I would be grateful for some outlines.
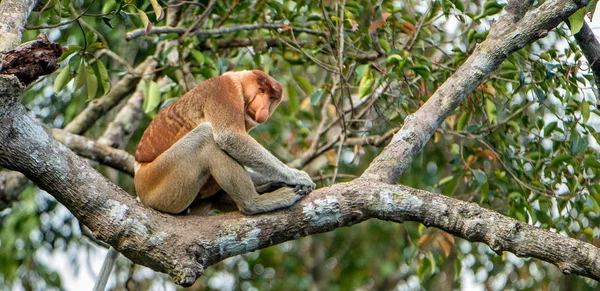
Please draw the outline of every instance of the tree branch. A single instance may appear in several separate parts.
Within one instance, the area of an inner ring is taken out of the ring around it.
[[[38,0],[5,0],[0,2],[0,51],[7,51],[12,49],[21,44],[21,38],[24,31],[26,22],[29,15],[38,2]]]
[[[264,29],[269,29],[274,30],[283,29],[289,26],[282,24],[250,24],[248,25],[243,25],[231,27],[224,27],[216,29],[206,30],[197,30],[193,33],[196,35],[214,35],[230,33],[249,30]],[[187,30],[186,28],[182,28],[166,27],[153,27],[148,34],[170,34],[168,33],[184,34]],[[139,37],[145,35],[145,29],[137,29],[126,34],[125,37],[126,40],[131,40]],[[323,33],[318,31],[302,28],[298,28],[292,27],[291,29],[295,32],[303,32],[315,35],[323,35]]]
[[[597,90],[600,85],[600,43],[585,20],[582,27],[578,33],[574,35],[577,42],[587,60],[592,71],[594,76]]]
[[[52,135],[60,142],[68,147],[79,155],[86,158],[96,161],[113,168],[124,172],[132,176],[134,173],[134,159],[132,155],[123,150],[105,145],[83,136],[73,134],[61,129],[54,128],[52,131]]]

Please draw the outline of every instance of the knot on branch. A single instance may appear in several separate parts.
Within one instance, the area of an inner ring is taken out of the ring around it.
[[[200,265],[198,270],[194,270],[190,268],[186,268],[179,273],[175,276],[174,277],[174,281],[178,284],[184,287],[189,287],[193,285],[197,279],[198,278],[203,275],[204,271],[204,267]]]
[[[569,275],[572,274],[574,270],[574,266],[573,266],[567,262],[559,262],[558,264],[557,262],[557,266],[565,275]]]
[[[57,44],[49,42],[45,34],[41,34],[36,40],[25,43],[12,50],[4,52],[0,52],[0,74],[13,74],[23,83],[27,85],[36,80],[38,77],[49,74],[56,70],[59,66],[57,60],[61,56],[63,51],[61,46]]]
[[[503,252],[503,247],[504,249],[502,242],[499,240],[493,240],[489,245],[492,250],[498,255],[501,256]]]

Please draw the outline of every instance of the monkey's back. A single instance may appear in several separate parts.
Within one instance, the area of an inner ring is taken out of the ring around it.
[[[138,145],[135,155],[135,160],[139,163],[146,163],[154,161],[158,156],[164,152],[193,129],[204,121],[204,110],[206,98],[219,98],[214,94],[210,94],[207,92],[218,92],[214,87],[220,87],[224,85],[223,83],[228,83],[223,76],[219,76],[204,81],[194,88],[170,104],[160,111],[145,131]]]

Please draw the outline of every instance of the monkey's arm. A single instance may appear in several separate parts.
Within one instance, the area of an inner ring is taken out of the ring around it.
[[[279,181],[291,185],[299,185],[316,187],[309,175],[305,172],[290,168],[280,161],[263,147],[255,140],[245,132],[233,132],[219,133],[213,131],[215,140],[218,146],[226,152],[241,164],[252,169],[263,176],[270,177],[272,181]]]

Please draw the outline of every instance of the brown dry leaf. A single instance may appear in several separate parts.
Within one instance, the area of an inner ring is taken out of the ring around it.
[[[368,32],[370,34],[378,28],[382,26],[384,23],[384,21],[382,20],[376,20],[378,21],[374,21],[369,27]]]
[[[324,154],[328,162],[333,165],[337,165],[337,154],[336,150],[332,149],[330,149]]]
[[[489,150],[490,149],[486,149],[482,151],[482,155],[488,158],[490,161],[495,162],[496,160],[496,156],[493,151]]]
[[[411,36],[415,34],[416,32],[416,27],[411,23],[407,21],[402,21],[400,22],[401,26],[400,27],[402,31]]]
[[[358,29],[359,25],[355,20],[350,19],[346,20],[351,24],[351,31],[354,32]]]
[[[336,107],[332,104],[329,104],[327,109],[329,117],[332,118],[336,118],[337,116],[337,111]]]
[[[292,26],[291,25],[283,24],[282,27],[282,32],[284,32],[292,29]]]
[[[451,246],[449,242],[448,242],[444,239],[439,239],[437,241],[440,247],[443,251],[446,257],[448,257],[450,253],[452,247]]]
[[[474,155],[469,155],[466,161],[467,167],[471,168],[470,167],[478,160],[478,157]]]
[[[382,16],[383,21],[386,21],[388,17],[392,15],[392,14],[388,12],[384,12],[383,11]]]
[[[455,240],[454,236],[446,232],[441,231],[442,236],[451,244],[453,245],[455,244]]]
[[[494,87],[486,83],[485,84],[481,84],[481,85],[477,87],[477,91],[478,91],[494,96],[496,95],[496,91]]]
[[[457,117],[459,115],[450,115],[450,116],[446,118],[445,123],[449,126],[451,130],[453,130],[456,123]]]
[[[433,238],[433,236],[429,234],[423,234],[419,239],[417,243],[418,246],[421,247],[425,245],[430,242]]]
[[[310,111],[312,109],[312,105],[310,101],[310,98],[306,98],[302,100],[300,105],[300,109],[304,111]]]
[[[419,93],[423,96],[427,95],[426,84],[424,79],[421,79],[420,82],[420,86],[419,86],[420,88]]]

